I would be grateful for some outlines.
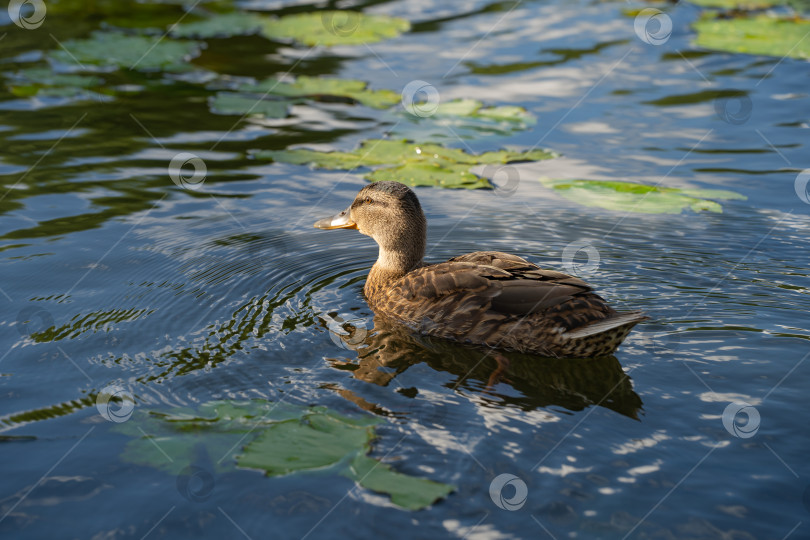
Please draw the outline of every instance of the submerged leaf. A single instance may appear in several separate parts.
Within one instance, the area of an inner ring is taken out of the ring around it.
[[[593,206],[616,211],[642,213],[663,213],[678,214],[688,207],[696,212],[701,211],[722,212],[722,205],[708,199],[729,200],[733,199],[744,200],[744,196],[730,191],[707,189],[684,189],[654,186],[628,182],[587,180],[567,180],[540,178],[541,183],[546,187],[553,190],[562,197],[586,206]]]
[[[271,40],[294,40],[309,46],[355,45],[375,42],[396,37],[410,29],[410,23],[404,19],[378,15],[368,15],[354,11],[323,11],[288,15],[263,21],[263,34]]]
[[[178,41],[156,37],[132,36],[117,32],[94,31],[90,38],[66,41],[62,49],[50,51],[49,54],[52,59],[68,64],[75,65],[77,61],[82,64],[89,64],[109,68],[120,68],[144,70],[182,71],[192,69],[186,62],[200,53],[199,43],[192,41]]]
[[[456,487],[439,483],[427,479],[411,476],[396,472],[386,465],[363,455],[358,455],[344,474],[362,486],[372,491],[384,493],[391,496],[391,501],[398,506],[412,510],[417,510],[426,507],[450,494]]]
[[[697,32],[696,45],[709,49],[730,52],[805,59],[810,58],[810,39],[805,39],[810,31],[810,21],[798,19],[783,19],[765,15],[755,17],[723,19],[707,16],[693,24]]]
[[[354,480],[367,489],[391,495],[393,503],[404,508],[415,510],[428,506],[453,491],[454,487],[400,473],[366,455],[374,438],[374,427],[382,421],[372,416],[351,417],[320,407],[299,407],[258,400],[243,403],[216,401],[202,405],[197,410],[182,408],[169,413],[137,411],[127,422],[116,425],[113,429],[134,438],[126,446],[122,459],[127,462],[153,467],[178,476],[188,475],[188,467],[196,467],[209,474],[234,470],[233,453],[238,467],[264,470],[270,477],[301,473],[314,473],[342,475]]]

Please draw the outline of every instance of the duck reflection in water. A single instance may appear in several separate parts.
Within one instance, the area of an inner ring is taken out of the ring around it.
[[[361,319],[345,321],[325,314],[320,320],[331,334],[333,340],[355,357],[334,357],[326,359],[334,368],[351,372],[354,378],[381,386],[387,386],[410,367],[423,362],[436,371],[456,376],[444,386],[489,394],[505,405],[517,406],[525,410],[558,406],[571,411],[580,411],[596,404],[637,420],[642,409],[642,399],[634,392],[631,378],[624,372],[616,357],[612,355],[586,359],[566,358],[546,358],[516,352],[464,345],[430,337],[416,335],[405,327],[378,315],[373,318],[373,328],[367,329]],[[357,402],[362,400],[350,392],[337,389],[348,399]],[[498,383],[508,384],[514,391],[499,392]],[[369,403],[358,403],[362,408],[373,409]]]

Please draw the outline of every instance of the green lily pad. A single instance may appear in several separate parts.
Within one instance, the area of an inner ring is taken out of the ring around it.
[[[478,118],[484,118],[499,121],[513,121],[529,123],[534,123],[535,117],[528,112],[525,108],[518,106],[507,106],[485,107],[481,101],[470,99],[460,99],[439,104],[434,114],[440,116],[458,116]]]
[[[695,44],[704,48],[727,52],[805,59],[810,58],[810,39],[804,39],[810,31],[810,21],[798,19],[785,19],[764,15],[754,17],[722,19],[712,16],[707,16],[695,22],[693,26],[697,33]]]
[[[48,52],[50,58],[66,64],[75,65],[77,61],[84,65],[92,65],[108,69],[119,68],[145,70],[184,71],[192,68],[186,61],[200,54],[199,43],[192,41],[179,41],[154,37],[134,36],[112,31],[94,31],[90,38],[66,41],[63,48]]]
[[[451,188],[488,189],[492,187],[488,179],[477,176],[469,171],[469,166],[465,164],[449,165],[440,165],[436,163],[407,163],[397,167],[377,169],[365,176],[372,182],[381,181],[397,181],[412,186],[429,186]]]
[[[203,20],[179,25],[172,27],[169,32],[171,36],[183,38],[206,38],[229,37],[237,35],[249,35],[259,33],[264,23],[264,18],[256,14],[241,12],[231,12],[233,13],[215,14]]]
[[[213,113],[224,115],[259,115],[268,118],[280,119],[287,116],[289,102],[268,99],[261,96],[245,95],[227,92],[220,92],[210,100],[209,104]]]
[[[382,463],[366,455],[375,436],[374,428],[381,421],[373,416],[349,417],[322,407],[299,407],[275,404],[260,399],[244,403],[217,401],[204,404],[198,409],[176,409],[170,413],[137,411],[128,421],[117,425],[112,429],[132,437],[121,457],[124,461],[144,466],[154,467],[174,475],[183,474],[190,465],[218,473],[232,471],[234,466],[262,470],[269,476],[309,473],[340,475],[350,478],[366,489],[390,495],[393,503],[404,508],[415,510],[428,506],[456,489],[452,486],[399,473]]]
[[[14,81],[10,82],[9,86],[12,93],[20,97],[30,97],[36,95],[58,97],[72,97],[80,95],[91,95],[89,89],[100,85],[105,81],[97,76],[68,73],[57,73],[49,68],[34,67],[21,70],[14,74]]]
[[[404,19],[379,15],[368,15],[354,11],[322,11],[288,15],[278,18],[263,21],[263,34],[268,38],[274,40],[292,40],[310,46],[356,45],[375,42],[396,37],[410,29],[410,23]]]
[[[583,205],[603,208],[616,211],[655,214],[659,213],[678,214],[687,208],[696,211],[722,212],[722,205],[710,199],[725,200],[746,200],[744,196],[731,191],[708,189],[684,189],[655,186],[620,181],[568,180],[541,178],[541,183],[546,187],[553,190],[560,196]]]
[[[689,0],[690,3],[704,7],[716,8],[733,10],[752,10],[763,9],[775,6],[787,4],[787,0]]]
[[[405,140],[364,140],[358,149],[351,152],[323,152],[305,149],[253,152],[255,158],[302,165],[309,164],[319,168],[338,170],[351,170],[361,166],[390,165],[367,173],[365,178],[371,181],[394,180],[414,186],[432,186],[452,188],[492,188],[490,181],[469,171],[473,166],[485,164],[501,164],[525,161],[536,161],[553,158],[557,154],[544,150],[518,151],[502,150],[477,154],[470,154],[461,149],[447,148],[435,143],[416,143]]]
[[[369,90],[365,81],[318,77],[300,76],[292,82],[283,82],[275,78],[270,78],[255,84],[243,85],[240,90],[248,92],[266,93],[283,96],[294,97],[312,97],[316,98],[325,96],[343,98],[351,100],[373,108],[382,109],[390,107],[400,101],[400,95],[392,90]]]

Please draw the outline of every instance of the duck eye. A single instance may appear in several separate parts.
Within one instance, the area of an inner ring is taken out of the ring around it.
[[[363,201],[365,205],[366,204],[370,204],[372,203],[372,199],[368,197]]]

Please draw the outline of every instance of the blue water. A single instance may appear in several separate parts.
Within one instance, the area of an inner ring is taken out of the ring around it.
[[[331,49],[275,44],[256,36],[210,39],[190,76],[122,70],[104,74],[108,97],[19,96],[11,91],[15,71],[46,64],[42,53],[105,25],[164,28],[185,13],[180,4],[49,4],[44,26],[26,31],[5,20],[2,59],[2,244],[0,399],[2,470],[0,531],[6,538],[319,538],[350,537],[784,539],[810,536],[810,478],[805,390],[810,384],[808,241],[810,207],[796,191],[797,177],[809,167],[810,65],[805,61],[697,50],[691,25],[701,10],[686,3],[661,5],[673,22],[672,36],[658,47],[639,40],[624,2],[453,3],[397,2],[362,4],[364,12],[409,18],[413,31],[381,43]],[[583,276],[616,307],[645,310],[649,315],[611,359],[566,362],[516,357],[508,374],[490,383],[496,360],[473,348],[398,338],[399,355],[373,357],[332,333],[335,317],[355,317],[361,330],[375,326],[360,291],[377,246],[356,231],[315,231],[313,221],[345,208],[365,182],[361,172],[329,171],[252,159],[248,151],[306,144],[349,151],[361,140],[386,136],[425,137],[479,153],[507,146],[552,148],[562,158],[516,166],[517,191],[417,189],[430,224],[428,260],[437,261],[481,248],[513,252],[548,267],[564,269],[563,252],[571,242],[586,241],[597,250],[600,262]],[[383,420],[369,454],[403,473],[457,486],[453,494],[426,509],[409,512],[342,476],[312,473],[269,478],[256,471],[200,465],[213,483],[198,502],[176,476],[122,458],[130,439],[99,413],[96,396],[113,384],[132,394],[136,413],[196,406],[214,400],[260,399],[300,406],[321,405],[349,416],[376,415]],[[537,117],[535,126],[505,134],[467,133],[460,140],[451,127],[341,103],[303,102],[283,122],[212,114],[207,101],[227,81],[288,73],[360,79],[397,92],[413,79],[427,81],[446,99],[475,98],[491,105],[521,105]],[[581,206],[541,186],[539,176],[633,181],[649,185],[732,190],[747,199],[722,201],[722,213],[638,214]],[[201,156],[208,173],[199,191],[184,190],[171,182],[166,167],[179,151]],[[237,9],[307,11],[314,5],[248,2]],[[498,498],[489,489],[501,474],[514,476]]]

